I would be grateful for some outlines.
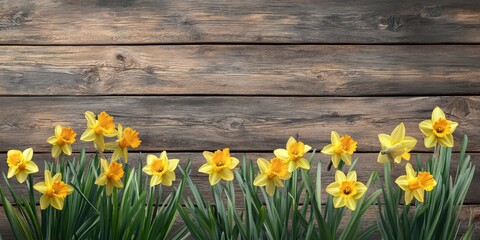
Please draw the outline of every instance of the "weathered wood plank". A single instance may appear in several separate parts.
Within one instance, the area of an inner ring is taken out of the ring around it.
[[[289,136],[299,135],[300,139],[318,149],[330,143],[330,131],[335,130],[342,134],[349,134],[359,142],[357,151],[363,152],[368,151],[375,152],[379,150],[378,133],[391,133],[393,128],[401,122],[405,122],[407,134],[419,139],[415,151],[432,151],[423,146],[422,135],[418,128],[419,122],[430,118],[432,110],[437,104],[443,108],[449,119],[459,122],[459,126],[454,133],[456,144],[453,150],[458,150],[463,134],[468,134],[470,138],[469,151],[480,151],[480,133],[477,126],[480,113],[480,97],[373,97],[243,97],[127,96],[112,96],[108,97],[0,97],[0,129],[2,133],[0,140],[0,151],[20,148],[33,147],[36,152],[50,152],[50,146],[45,140],[53,134],[53,129],[56,124],[72,126],[78,133],[78,143],[72,148],[77,151],[83,146],[92,151],[92,144],[79,141],[80,136],[86,128],[85,111],[90,110],[97,113],[105,110],[115,117],[116,122],[138,130],[143,141],[138,151],[157,151],[161,149],[180,151],[200,151],[229,147],[235,151],[269,151],[284,146]]]
[[[68,0],[58,1],[49,0],[35,1],[14,1],[2,0],[0,10],[0,44],[109,44],[164,43],[230,42],[283,43],[438,43],[450,42],[473,43],[480,41],[480,23],[479,19],[480,5],[474,0],[455,1],[449,0],[422,2],[411,0],[398,3],[371,1],[304,1],[300,2],[282,1],[243,1],[239,2],[197,1],[148,0],[128,1],[72,1]]]
[[[291,95],[328,96],[423,95],[480,95],[480,46],[301,46],[284,46],[280,45],[262,46],[243,45],[245,46],[201,45],[199,46],[127,46],[115,47],[109,46],[67,47],[63,46],[49,47],[20,47],[6,46],[0,47],[0,95],[119,95],[123,94],[148,95],[190,94],[201,95],[217,94],[242,95]]]
[[[169,158],[176,158],[180,159],[180,166],[185,168],[189,159],[192,161],[190,176],[199,189],[207,200],[212,201],[207,175],[198,172],[199,167],[205,163],[202,153],[196,152],[173,152],[168,154]],[[377,153],[358,153],[353,156],[359,158],[356,169],[359,181],[366,183],[373,170],[383,177],[383,165],[376,163]],[[318,162],[322,162],[322,177],[323,189],[330,183],[334,181],[334,171],[327,171],[326,168],[331,158],[318,152],[314,157],[314,163],[312,167],[311,174],[316,172]],[[480,204],[480,194],[473,185],[467,195],[465,201],[466,204]],[[138,167],[139,159],[144,165],[147,153],[131,153],[129,167]],[[34,154],[34,160],[38,165],[40,169],[44,170],[44,161],[51,162],[53,160],[49,154],[43,153]],[[260,157],[269,159],[273,156],[272,152],[267,152],[263,153],[246,153],[247,161],[253,160],[256,168],[256,160]],[[14,177],[9,182],[18,194],[28,195],[26,184],[19,184]],[[400,164],[395,164],[392,173],[392,178],[395,179],[401,175],[405,175],[405,161]],[[459,158],[459,154],[455,153],[452,158],[451,168],[451,172],[454,176]],[[234,182],[237,195],[237,205],[242,205],[243,196],[235,180]],[[478,166],[480,163],[480,153],[473,153],[471,156],[472,162]],[[431,156],[431,153],[419,153],[420,158],[424,164]],[[480,168],[476,168],[473,183],[480,183]],[[35,182],[43,181],[43,173],[33,174]],[[8,167],[5,161],[0,161],[0,169],[6,173]],[[232,153],[233,155],[242,161],[243,153]],[[171,188],[165,187],[163,192],[166,194],[170,193]],[[184,195],[193,198],[193,196],[187,189]],[[176,170],[177,180],[181,179],[180,171]],[[6,195],[8,199],[12,200],[10,193],[6,191]],[[323,194],[323,200],[326,201],[327,194]],[[5,191],[6,188],[3,184],[3,179],[1,179],[2,185]],[[78,158],[79,154],[75,153],[73,156]],[[89,153],[88,159],[93,155]],[[373,192],[373,186],[369,192]],[[157,156],[161,153],[155,153]],[[107,156],[112,156],[108,153]]]

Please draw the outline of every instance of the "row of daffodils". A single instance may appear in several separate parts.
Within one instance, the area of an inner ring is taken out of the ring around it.
[[[7,208],[9,204],[5,194],[0,192],[11,226],[17,238],[49,239],[69,237],[68,231],[57,236],[51,226],[53,219],[47,218],[59,215],[66,209],[69,213],[81,214],[73,203],[83,204],[99,220],[92,220],[92,225],[106,222],[102,218],[124,218],[129,220],[118,220],[119,224],[136,218],[139,213],[151,214],[151,221],[138,220],[152,225],[148,235],[132,229],[134,238],[149,239],[158,239],[152,228],[165,228],[163,239],[191,237],[198,239],[206,237],[217,239],[285,239],[319,238],[336,239],[367,239],[377,232],[384,239],[396,239],[400,236],[410,239],[436,239],[437,233],[456,238],[460,208],[463,202],[451,198],[464,198],[474,172],[469,156],[465,156],[466,140],[454,181],[463,187],[452,186],[450,172],[451,150],[454,144],[453,133],[459,124],[447,119],[441,108],[435,107],[430,119],[421,122],[418,127],[423,134],[425,148],[435,148],[432,158],[423,165],[417,155],[417,162],[413,164],[411,152],[417,144],[417,139],[406,135],[405,125],[401,122],[391,133],[378,135],[380,150],[376,161],[384,166],[384,182],[373,172],[367,185],[357,180],[356,161],[353,156],[358,144],[349,134],[341,136],[333,130],[330,137],[331,143],[323,147],[321,153],[331,156],[331,164],[336,169],[334,182],[327,185],[325,191],[330,195],[323,205],[324,211],[318,209],[322,207],[320,162],[315,175],[310,173],[314,152],[307,157],[312,147],[290,136],[284,149],[275,149],[273,159],[258,158],[254,167],[244,156],[243,161],[231,156],[229,148],[213,152],[203,151],[206,162],[197,171],[208,175],[214,202],[207,201],[189,177],[190,160],[186,169],[180,168],[182,179],[179,187],[174,187],[168,199],[175,199],[175,204],[166,203],[166,208],[173,208],[171,222],[157,225],[154,204],[163,205],[160,201],[163,186],[171,187],[176,180],[176,172],[180,159],[169,159],[165,150],[159,156],[148,154],[144,163],[140,162],[138,167],[147,177],[150,188],[142,189],[142,174],[129,166],[128,150],[139,147],[141,143],[138,132],[131,128],[115,124],[113,117],[105,112],[96,115],[92,112],[86,112],[87,128],[80,137],[81,141],[92,142],[97,152],[90,162],[91,171],[80,174],[89,163],[78,161],[67,163],[78,134],[71,128],[58,125],[54,128],[54,135],[48,138],[47,142],[52,145],[52,155],[56,164],[45,162],[44,181],[34,184],[31,175],[40,171],[33,159],[33,149],[29,148],[23,151],[11,150],[7,153],[8,172],[7,178],[15,177],[19,183],[26,183],[30,191],[30,202],[16,199],[18,204],[29,205],[34,211],[35,199],[32,188],[40,193],[41,220],[27,208],[21,208],[18,213]],[[120,228],[100,226],[104,230],[98,231],[91,227],[82,236],[87,239],[119,237],[114,232]],[[378,208],[378,222],[367,228],[358,226],[366,210],[375,204]],[[237,214],[234,187],[232,183],[236,177],[244,195],[244,207],[249,214]],[[394,164],[400,164],[402,160],[409,161],[405,166],[406,174],[398,177],[395,182],[400,191],[394,191],[395,186],[391,184],[390,173]],[[174,235],[170,230],[178,208],[185,225]],[[342,233],[337,230],[346,208],[352,211],[352,216]],[[116,211],[125,204],[139,208],[132,216],[121,216],[123,209]],[[189,183],[194,200],[182,195],[185,182]],[[86,175],[97,187],[87,186],[88,180],[79,179],[78,175]],[[216,205],[208,215],[198,212],[202,205],[209,210],[212,206]],[[452,209],[439,209],[438,200],[444,205],[451,201]],[[471,223],[463,236],[468,238],[474,232]],[[126,194],[135,194],[130,203],[123,202]],[[145,204],[137,206],[135,200],[143,197]],[[379,189],[366,199],[368,189]],[[78,197],[65,204],[69,197],[78,193]],[[39,233],[28,235],[24,229],[30,229]],[[426,206],[431,207],[422,214],[418,210]],[[306,194],[304,204],[300,204],[300,196]],[[274,227],[275,223],[286,226]],[[230,203],[225,206],[222,199]],[[400,194],[405,201],[400,202]],[[426,226],[416,226],[421,222]],[[302,184],[298,185],[299,176]],[[404,208],[399,212],[399,206]]]

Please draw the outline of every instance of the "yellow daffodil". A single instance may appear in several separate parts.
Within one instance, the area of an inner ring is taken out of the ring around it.
[[[380,163],[385,163],[389,161],[389,160],[394,161],[397,163],[400,163],[402,158],[408,161],[410,160],[410,151],[415,147],[417,140],[409,136],[405,136],[405,127],[403,123],[401,123],[392,131],[391,135],[383,134],[379,134],[378,137],[381,144],[382,149],[379,154],[377,160]]]
[[[175,172],[174,172],[179,163],[179,159],[168,159],[166,151],[163,151],[158,159],[155,155],[147,155],[147,165],[141,170],[148,175],[151,175],[152,177],[150,181],[150,187],[160,184],[167,186],[171,186],[173,181],[176,179]]]
[[[198,171],[202,173],[209,174],[209,181],[212,186],[218,183],[222,179],[227,181],[231,181],[235,178],[232,170],[238,165],[239,161],[237,158],[230,156],[230,148],[226,148],[223,150],[218,150],[213,153],[208,151],[204,151],[203,155],[207,161],[207,163],[201,166]]]
[[[363,195],[367,191],[367,187],[362,183],[357,181],[357,175],[355,171],[352,171],[347,174],[347,176],[341,171],[337,170],[335,174],[335,181],[327,186],[326,190],[329,194],[333,196],[333,203],[335,208],[339,208],[345,206],[349,209],[353,211],[356,209],[357,202]]]
[[[70,156],[72,153],[72,149],[71,144],[75,143],[76,133],[72,128],[65,128],[60,125],[56,125],[55,129],[54,130],[55,135],[48,138],[47,142],[53,145],[52,150],[52,157],[56,158],[60,155],[63,150],[63,153]]]
[[[101,164],[103,172],[101,173],[97,179],[96,178],[95,184],[101,186],[105,186],[106,184],[106,192],[107,196],[111,195],[114,187],[121,188],[123,188],[123,183],[121,180],[124,174],[124,171],[122,167],[122,164],[115,162],[117,161],[112,161],[109,165],[107,160],[102,158],[101,160]]]
[[[71,194],[74,190],[72,186],[65,184],[62,180],[62,173],[57,173],[52,178],[50,170],[45,170],[45,182],[40,182],[34,185],[33,188],[43,194],[40,199],[40,205],[42,210],[46,209],[51,205],[58,210],[62,210],[64,205],[64,200],[67,195]]]
[[[338,163],[339,165],[341,159],[346,163],[345,164],[350,166],[352,162],[352,155],[356,150],[357,146],[357,142],[353,140],[352,136],[346,135],[340,137],[338,133],[332,130],[331,135],[331,143],[323,148],[321,152],[328,155],[332,155],[332,162],[335,168],[338,168]]]
[[[114,150],[112,156],[112,160],[117,160],[123,157],[125,163],[128,163],[128,149],[126,149],[130,147],[132,148],[136,148],[140,145],[141,141],[138,136],[138,132],[130,128],[125,128],[123,131],[123,126],[120,124],[118,124],[118,140],[114,142],[106,143],[105,148],[109,150]]]
[[[81,141],[93,141],[95,148],[102,153],[105,149],[104,137],[113,137],[117,135],[117,131],[115,128],[115,124],[113,120],[113,117],[105,112],[101,112],[98,116],[98,120],[93,112],[88,111],[84,113],[87,120],[87,128],[81,137]]]
[[[455,130],[458,125],[458,123],[446,119],[444,112],[437,106],[432,113],[431,120],[426,120],[422,121],[419,125],[420,130],[425,135],[424,141],[425,147],[429,148],[433,147],[439,142],[441,146],[448,147],[453,147],[454,143],[453,135],[452,134]]]
[[[310,169],[310,165],[307,159],[303,157],[304,154],[311,150],[310,146],[305,144],[302,142],[298,142],[292,137],[290,137],[286,145],[286,149],[276,149],[274,152],[275,156],[288,162],[288,171],[291,172],[295,171],[298,168],[306,169],[306,170]]]
[[[283,179],[284,180],[291,178],[291,174],[288,170],[288,162],[279,158],[274,158],[270,160],[270,162],[262,158],[258,158],[257,162],[260,172],[260,173],[255,179],[253,183],[256,186],[266,186],[266,192],[271,196],[273,196],[277,187],[284,187]]]
[[[33,153],[33,148],[28,148],[22,152],[18,150],[9,150],[7,153],[7,164],[9,168],[7,176],[9,178],[16,176],[17,180],[22,184],[26,179],[29,174],[39,172],[38,166],[32,161]]]
[[[420,202],[424,202],[424,191],[431,191],[437,184],[435,180],[432,175],[428,172],[419,172],[417,177],[411,164],[407,162],[406,169],[406,175],[401,176],[397,178],[395,182],[398,184],[401,189],[405,191],[405,203],[408,204],[412,201],[414,197]]]

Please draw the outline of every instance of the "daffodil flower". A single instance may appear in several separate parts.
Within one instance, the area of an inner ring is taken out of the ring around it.
[[[40,199],[40,206],[42,210],[47,209],[50,205],[58,210],[62,210],[64,205],[64,200],[67,195],[71,194],[74,190],[72,186],[65,184],[62,180],[62,173],[57,173],[52,178],[50,170],[45,170],[45,182],[40,182],[34,185],[33,188],[43,194]]]
[[[102,158],[101,160],[101,164],[103,172],[101,173],[97,179],[96,178],[95,184],[101,186],[105,186],[106,184],[106,192],[107,196],[111,195],[114,187],[119,188],[123,188],[123,183],[121,180],[124,174],[124,171],[122,167],[122,164],[115,162],[117,161],[112,161],[109,165],[107,160]]]
[[[331,160],[335,168],[339,168],[338,167],[340,160],[344,161],[346,165],[350,166],[352,163],[352,155],[356,150],[357,146],[357,142],[353,140],[352,136],[346,135],[340,137],[336,131],[331,131],[331,143],[323,148],[321,152],[328,155],[332,155]]]
[[[19,183],[23,183],[26,179],[29,174],[35,173],[39,171],[38,166],[32,161],[33,153],[33,148],[28,148],[22,152],[18,150],[9,150],[7,153],[7,164],[9,168],[7,178],[12,178],[14,175],[19,182]]]
[[[367,191],[367,187],[362,183],[357,181],[357,175],[355,171],[352,171],[347,174],[347,176],[341,171],[337,170],[335,174],[335,181],[327,186],[326,190],[329,194],[333,196],[333,203],[335,208],[340,208],[344,206],[353,211],[356,209],[357,202],[363,195]]]
[[[98,116],[98,120],[93,112],[88,111],[84,113],[87,120],[87,128],[81,137],[81,141],[93,141],[95,147],[99,152],[103,152],[105,150],[105,146],[104,137],[113,137],[117,135],[117,131],[115,128],[115,124],[112,116],[111,116],[105,112],[101,112]]]
[[[406,175],[401,176],[397,178],[395,182],[396,182],[403,191],[405,191],[405,203],[408,204],[415,198],[420,202],[424,202],[424,191],[431,191],[437,184],[435,180],[432,175],[428,172],[419,172],[417,177],[411,164],[407,162],[406,169]]]
[[[409,136],[405,136],[405,127],[403,123],[401,123],[392,131],[391,135],[383,134],[379,134],[378,137],[381,144],[382,149],[377,158],[378,163],[385,163],[390,160],[400,163],[402,158],[408,161],[410,160],[410,151],[415,147],[417,140],[414,138]]]
[[[72,153],[72,149],[71,144],[75,143],[76,133],[72,128],[65,128],[60,125],[56,125],[55,129],[54,130],[55,135],[48,138],[47,142],[53,145],[52,150],[52,157],[56,158],[57,157],[63,152],[65,154],[70,156]]]
[[[118,124],[118,140],[114,142],[106,143],[105,148],[109,150],[114,150],[112,156],[112,160],[117,160],[123,158],[126,164],[128,162],[128,147],[136,148],[140,145],[141,141],[138,136],[138,132],[130,128],[125,128],[123,131],[123,126],[120,124]]]
[[[213,153],[208,151],[204,151],[203,155],[208,162],[200,167],[198,171],[202,173],[205,173],[209,175],[209,181],[212,186],[218,183],[220,180],[231,181],[235,178],[232,170],[238,165],[239,161],[237,158],[230,156],[230,148],[226,148],[223,150],[218,150]]]
[[[295,171],[298,168],[306,169],[306,170],[310,169],[310,165],[307,159],[302,156],[306,153],[312,149],[309,145],[307,145],[302,142],[297,142],[294,137],[290,137],[286,145],[286,149],[276,149],[274,152],[275,156],[288,162],[288,171],[291,172]]]
[[[431,120],[426,120],[422,121],[419,125],[420,130],[425,135],[424,141],[425,147],[430,148],[435,146],[439,142],[441,146],[448,147],[453,147],[454,143],[453,135],[452,134],[455,130],[458,125],[458,123],[446,119],[444,112],[437,106],[432,113]]]
[[[260,157],[257,161],[260,173],[253,182],[254,186],[266,186],[266,192],[271,196],[273,196],[277,187],[284,187],[283,180],[287,180],[291,177],[291,173],[288,170],[288,164],[286,161],[279,158],[274,158],[269,161]]]
[[[151,175],[152,177],[150,181],[150,187],[160,184],[167,186],[171,186],[173,181],[176,179],[175,172],[174,172],[179,163],[179,159],[168,159],[166,151],[163,151],[159,158],[154,155],[147,155],[147,165],[141,170],[148,175]]]

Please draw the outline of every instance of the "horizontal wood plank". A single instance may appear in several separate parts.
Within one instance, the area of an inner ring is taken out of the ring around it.
[[[377,135],[381,133],[389,133],[401,122],[405,123],[408,135],[416,137],[419,141],[414,151],[432,151],[424,147],[422,135],[418,128],[418,124],[425,119],[430,119],[433,108],[437,105],[442,107],[450,120],[458,122],[459,126],[454,133],[455,143],[454,150],[458,150],[464,134],[468,134],[470,141],[468,150],[474,152],[480,151],[480,133],[477,126],[480,113],[480,96],[466,97],[324,97],[242,97],[128,96],[112,96],[108,97],[0,97],[0,130],[2,134],[0,141],[0,152],[14,149],[32,147],[38,152],[49,152],[51,146],[45,140],[52,135],[56,124],[72,127],[78,134],[73,149],[78,151],[84,146],[93,151],[93,144],[79,141],[80,136],[86,128],[84,112],[88,110],[98,114],[103,110],[114,116],[116,122],[138,130],[143,142],[137,151],[157,151],[163,149],[171,151],[197,151],[210,150],[228,147],[235,151],[271,151],[285,146],[288,137],[298,135],[299,139],[319,150],[330,142],[330,133],[333,129],[341,134],[348,134],[358,141],[357,152],[378,152],[380,147]]]
[[[260,95],[337,96],[462,95],[480,95],[480,46],[311,46],[284,46],[280,45],[264,46],[243,45],[245,46],[201,45],[199,46],[88,46],[22,47],[6,46],[0,47],[0,95],[189,95]]]
[[[208,177],[196,171],[204,161],[201,153],[185,153],[169,153],[169,158],[177,158],[181,159],[180,166],[185,167],[188,159],[192,159],[192,170],[191,174],[192,180],[196,183],[203,195],[208,201],[212,202],[208,185]],[[480,196],[473,185],[467,196],[466,201],[467,205],[463,207],[462,212],[460,216],[461,220],[466,222],[471,215],[473,217],[473,221],[476,227],[475,232],[477,237],[480,233],[480,207],[477,202]],[[360,159],[357,165],[358,180],[364,182],[368,179],[368,175],[373,171],[377,171],[382,177],[382,165],[375,163],[376,154],[370,153],[361,153],[355,155]],[[314,162],[321,161],[323,166],[322,175],[322,183],[326,185],[322,189],[329,183],[334,181],[334,171],[329,172],[325,169],[329,160],[327,156],[319,154],[314,157]],[[9,224],[2,206],[0,206],[0,233],[3,239],[14,239]],[[364,221],[366,225],[373,224],[376,218],[377,210],[373,207],[367,211]],[[247,160],[254,160],[260,157],[268,158],[273,155],[270,153],[247,153]],[[42,170],[43,168],[43,159],[49,161],[50,157],[48,154],[35,154],[34,158]],[[25,185],[18,184],[13,178],[10,182],[15,190],[20,194],[26,194]],[[392,178],[395,178],[400,175],[404,175],[404,163],[394,166]],[[130,158],[131,160],[131,166],[135,166],[139,159],[144,160],[147,154],[132,154]],[[237,192],[237,206],[243,206],[240,189],[236,188]],[[480,182],[480,171],[477,167],[473,182]],[[454,154],[452,163],[452,167],[456,166],[458,162],[458,154]],[[43,181],[41,174],[34,174],[34,182]],[[431,154],[421,153],[420,156],[423,160],[427,159]],[[5,161],[0,161],[0,169],[7,169]],[[479,159],[480,154],[474,152],[472,159]],[[242,154],[238,153],[231,154],[238,158],[242,159]],[[186,197],[192,197],[187,187],[185,194]],[[461,224],[460,232],[465,231],[465,224]],[[169,188],[164,188],[164,194],[169,194]],[[177,169],[177,179],[181,178]],[[374,239],[379,239],[378,234],[376,234]],[[2,187],[5,191],[5,186],[2,182]],[[180,219],[176,224],[182,224]],[[72,157],[79,157],[76,153]],[[326,197],[326,193],[322,195]],[[173,185],[178,185],[178,182]]]
[[[236,2],[202,1],[147,0],[129,1],[73,1],[69,0],[15,1],[2,0],[0,4],[0,44],[129,44],[218,42],[233,43],[251,42],[256,43],[440,43],[480,43],[480,6],[477,1],[469,0],[457,1],[447,0],[424,2],[410,0],[397,3],[372,1],[303,1],[299,2],[285,1],[244,1]]]
[[[194,152],[170,152],[167,157],[180,159],[180,165],[182,168],[186,167],[188,160],[192,161],[190,176],[200,191],[207,200],[212,201],[208,180],[208,175],[198,172],[199,167],[204,164],[205,160],[202,153]],[[358,153],[353,156],[359,159],[356,169],[359,181],[366,183],[371,173],[375,171],[383,178],[383,165],[376,162],[377,153]],[[327,171],[327,166],[330,161],[330,156],[318,153],[314,155],[311,173],[313,175],[316,171],[318,162],[322,163],[322,176],[323,190],[330,183],[334,181],[335,170]],[[480,182],[480,168],[476,168],[472,186],[465,199],[465,204],[480,204],[480,193],[475,190],[474,183]],[[34,182],[44,181],[43,170],[45,165],[44,162],[54,162],[49,154],[40,153],[34,155],[34,160],[42,171],[33,175],[34,177]],[[137,168],[140,160],[144,165],[147,153],[131,153],[130,158],[129,166]],[[245,153],[247,161],[253,161],[256,168],[256,160],[261,157],[268,159],[273,157],[272,151],[263,153]],[[15,178],[11,178],[9,182],[15,190],[15,193],[27,196],[28,192],[27,188],[25,184],[19,184]],[[405,161],[400,164],[394,164],[392,172],[392,179],[396,179],[399,175],[405,175]],[[456,169],[459,159],[459,154],[455,153],[452,158],[451,169],[451,174],[455,175]],[[238,205],[242,205],[243,196],[239,187],[236,181],[234,181],[237,197]],[[480,153],[472,153],[471,157],[473,164],[480,165]],[[420,153],[419,156],[423,164],[432,157],[430,153]],[[0,161],[0,169],[4,169],[5,175],[8,167],[5,161]],[[11,195],[7,190],[1,178],[2,185],[8,199],[12,200]],[[232,155],[242,161],[243,153],[232,153]],[[176,186],[181,178],[180,171],[176,169],[177,183],[173,185]],[[193,196],[188,188],[184,195],[193,199]],[[164,196],[171,192],[171,188],[164,187]],[[323,201],[326,201],[327,193],[323,194]],[[79,154],[76,153],[72,156],[78,158]],[[94,154],[88,154],[88,160]],[[373,192],[373,186],[368,193]],[[148,153],[158,155],[161,153]],[[112,156],[107,153],[107,157]]]

